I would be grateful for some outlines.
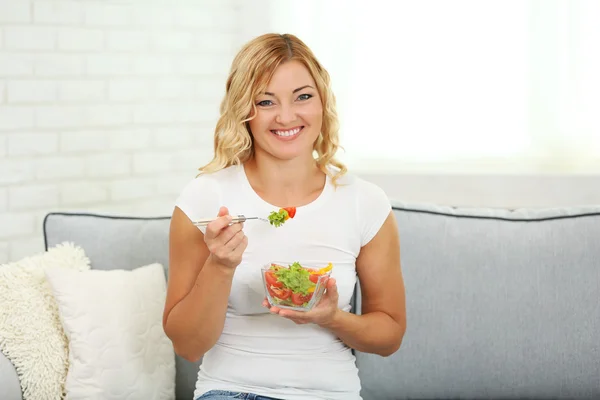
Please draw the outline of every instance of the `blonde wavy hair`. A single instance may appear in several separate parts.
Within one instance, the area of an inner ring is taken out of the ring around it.
[[[264,92],[277,67],[285,62],[294,60],[300,62],[308,69],[314,80],[322,102],[323,114],[321,132],[314,145],[315,160],[322,171],[332,178],[333,183],[347,171],[346,166],[335,158],[335,154],[339,148],[339,125],[335,97],[331,88],[330,77],[328,73],[318,61],[310,49],[296,36],[289,34],[277,34],[272,33],[262,35],[245,44],[233,60],[226,84],[226,93],[220,105],[220,115],[214,133],[214,157],[208,164],[200,168],[200,174],[215,172],[230,166],[242,164],[254,155],[253,140],[248,123],[257,113],[255,101],[260,92]],[[328,166],[335,166],[333,173]]]

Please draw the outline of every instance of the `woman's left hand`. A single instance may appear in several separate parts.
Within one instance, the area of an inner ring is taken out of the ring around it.
[[[340,310],[338,307],[338,299],[339,297],[336,282],[334,278],[330,278],[327,282],[326,290],[319,302],[309,311],[297,311],[286,309],[282,309],[276,306],[271,306],[266,297],[263,301],[263,306],[270,309],[271,314],[278,314],[293,321],[297,324],[302,324],[313,323],[322,326],[326,326],[330,324]]]

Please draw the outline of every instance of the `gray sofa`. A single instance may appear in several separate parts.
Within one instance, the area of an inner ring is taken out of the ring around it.
[[[362,395],[365,400],[432,399],[559,399],[600,399],[600,207],[535,210],[460,209],[430,205],[396,204],[394,208],[399,223],[403,270],[406,284],[408,328],[402,347],[396,354],[387,358],[361,353],[356,354],[363,387]],[[68,239],[82,246],[96,269],[130,268],[154,262],[168,263],[168,218],[130,218],[77,214],[52,213],[45,218],[44,231],[47,248]],[[7,359],[0,355],[0,400],[22,399],[16,373]],[[191,400],[198,366],[177,358],[177,399]],[[360,307],[360,296],[356,296],[356,303]]]

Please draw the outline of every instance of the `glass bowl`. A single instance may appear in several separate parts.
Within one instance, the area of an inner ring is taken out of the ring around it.
[[[264,288],[266,297],[271,305],[281,308],[299,311],[309,311],[319,302],[325,291],[326,285],[332,271],[332,264],[330,263],[322,269],[313,265],[304,265],[297,262],[289,263],[279,262],[275,262],[267,265],[261,269]]]

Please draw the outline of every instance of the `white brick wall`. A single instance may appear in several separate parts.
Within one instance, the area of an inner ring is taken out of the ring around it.
[[[6,83],[2,81],[0,81],[0,104],[5,101],[5,95],[6,89],[5,91]],[[0,44],[2,39],[1,34],[1,30],[0,32]]]
[[[139,215],[169,215],[175,198],[185,183],[196,174],[198,167],[209,159],[212,149],[212,132],[229,65],[236,49],[246,39],[240,27],[244,7],[242,0],[178,0],[131,0],[126,2],[90,0],[0,0],[0,264],[43,250],[42,221],[46,212],[68,210]]]

